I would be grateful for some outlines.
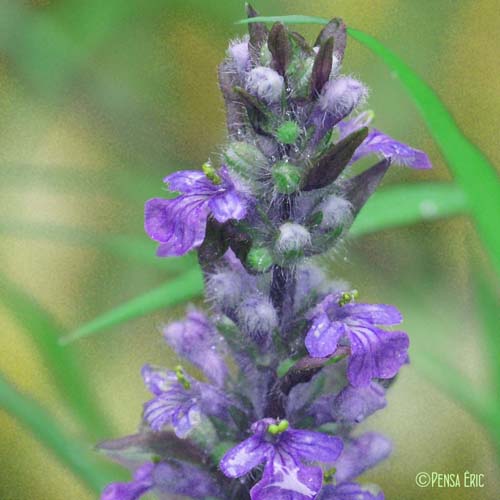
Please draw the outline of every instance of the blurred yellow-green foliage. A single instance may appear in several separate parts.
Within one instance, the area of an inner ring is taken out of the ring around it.
[[[0,84],[1,272],[36,297],[54,315],[68,332],[99,314],[165,281],[168,272],[119,258],[92,246],[78,244],[78,234],[94,232],[142,237],[143,200],[162,192],[161,179],[172,169],[200,165],[225,142],[224,110],[216,79],[216,66],[223,57],[229,39],[243,35],[246,27],[233,25],[243,14],[243,2],[232,0],[1,0],[0,5]],[[352,241],[336,259],[326,262],[332,272],[356,284],[367,300],[394,303],[405,313],[405,329],[411,334],[414,362],[404,369],[389,395],[389,407],[363,424],[392,436],[396,449],[391,459],[368,475],[367,480],[381,484],[389,500],[497,500],[500,489],[500,474],[493,444],[482,426],[434,383],[421,360],[427,353],[458,366],[478,385],[488,383],[488,357],[472,279],[476,269],[488,265],[472,223],[465,216],[387,231]],[[500,12],[498,0],[289,0],[255,0],[256,9],[267,15],[300,13],[325,17],[342,16],[347,24],[371,34],[393,49],[437,91],[469,138],[499,166],[500,90],[498,67]],[[110,438],[131,433],[137,428],[141,405],[147,396],[138,373],[144,361],[167,365],[174,361],[157,330],[161,324],[183,313],[181,308],[144,317],[80,341],[71,347],[83,364],[96,401],[111,422]],[[373,54],[351,39],[343,68],[368,83],[371,89],[371,106],[376,112],[378,126],[394,136],[428,152],[435,169],[416,173],[394,168],[386,184],[451,179],[447,167],[405,91]],[[92,499],[83,485],[11,417],[0,411],[0,499]],[[68,432],[78,436],[81,430],[54,388],[49,367],[44,365],[34,343],[8,309],[0,304],[0,369],[23,392],[31,395],[63,423]],[[484,489],[420,489],[414,483],[418,471],[462,473],[466,470],[486,474]],[[304,26],[303,31],[312,37],[318,27]]]

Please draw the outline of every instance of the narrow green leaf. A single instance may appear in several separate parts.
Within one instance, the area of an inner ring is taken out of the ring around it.
[[[201,295],[203,288],[203,279],[199,266],[187,272],[148,292],[125,303],[87,323],[60,340],[61,344],[67,344],[77,339],[91,335],[105,329],[122,323],[131,319],[136,318],[157,310],[174,306]]]
[[[151,241],[145,236],[140,238],[131,235],[115,234],[106,234],[90,231],[83,228],[76,228],[43,223],[31,224],[18,221],[2,221],[0,225],[0,233],[26,238],[46,239],[50,241],[56,241],[70,245],[95,247],[128,261],[133,260],[141,264],[145,264],[163,269],[169,272],[180,272],[196,265],[196,257],[192,254],[177,258],[166,258],[160,259],[155,256],[155,243]]]
[[[279,22],[291,24],[319,24],[324,25],[328,24],[328,20],[318,17],[313,16],[295,15],[287,15],[283,16],[260,16],[249,18],[242,19],[235,22],[235,24],[246,24],[258,22],[270,23]]]
[[[103,436],[110,433],[110,428],[103,414],[97,406],[93,388],[89,387],[87,375],[80,366],[78,358],[72,349],[64,349],[59,345],[58,340],[64,331],[52,315],[42,308],[34,298],[20,287],[9,280],[4,275],[0,273],[0,302],[8,308],[33,341],[63,400],[69,404],[76,418],[82,422],[87,434],[94,437]]]
[[[500,213],[500,179],[494,167],[479,149],[466,138],[457,126],[451,115],[435,92],[401,59],[371,36],[349,27],[348,34],[365,45],[384,61],[395,76],[399,78],[415,103],[455,177],[457,183],[466,195],[479,234],[499,275],[500,275],[500,233],[496,216]]]
[[[67,435],[61,430],[62,426],[35,402],[20,393],[0,374],[0,407],[2,407],[31,432],[37,440],[54,453],[62,463],[67,467],[90,489],[97,493],[108,483],[117,478],[105,473],[101,465],[92,459],[91,447],[79,444],[72,436]]]
[[[476,269],[473,273],[475,283],[476,299],[478,314],[483,325],[483,336],[487,353],[490,363],[490,370],[493,381],[493,390],[498,396],[497,401],[498,411],[500,415],[500,332],[498,326],[500,318],[500,295],[498,291],[495,287],[492,279],[481,269]]]
[[[386,229],[413,224],[418,222],[434,220],[454,215],[467,213],[468,208],[466,197],[460,188],[451,183],[420,183],[418,184],[390,187],[377,191],[361,211],[351,229],[350,234],[355,237]]]

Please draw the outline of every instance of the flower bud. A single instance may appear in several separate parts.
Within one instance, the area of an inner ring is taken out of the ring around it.
[[[279,141],[284,144],[294,144],[299,136],[300,132],[299,125],[294,121],[288,120],[281,124],[279,128],[277,129],[276,136]]]
[[[277,162],[272,169],[272,177],[277,191],[282,194],[291,194],[298,190],[301,183],[302,176],[302,172],[300,168],[288,162]]]
[[[235,141],[230,144],[228,148],[224,153],[224,158],[229,168],[246,179],[253,179],[257,177],[259,171],[268,164],[267,160],[258,148],[246,142],[240,141]]]
[[[270,252],[267,248],[263,247],[253,247],[249,252],[247,256],[247,263],[250,267],[256,271],[261,272],[265,272],[270,268],[273,263],[272,257]]]
[[[294,223],[288,222],[280,225],[278,237],[275,244],[275,249],[278,255],[283,257],[286,259],[295,258],[302,255],[305,249],[311,246],[311,236],[308,230],[304,226]]]
[[[343,118],[348,114],[361,102],[367,97],[368,91],[366,87],[359,81],[350,77],[341,77],[331,81],[326,84],[318,102],[320,110],[326,114],[332,116],[335,120],[339,120]]]
[[[241,41],[235,41],[229,46],[228,53],[234,63],[236,68],[239,73],[244,73],[248,69],[250,61],[249,55],[248,44],[248,39],[245,39]]]
[[[243,331],[251,338],[259,344],[264,344],[269,339],[273,331],[278,325],[278,317],[275,309],[267,297],[255,294],[248,297],[239,305],[237,312],[238,324]]]
[[[208,296],[220,307],[225,311],[235,310],[241,301],[242,291],[245,285],[244,285],[242,277],[239,273],[231,271],[220,271],[209,275],[206,290]]]
[[[294,303],[298,308],[302,307],[306,300],[309,300],[313,296],[321,291],[321,288],[326,278],[324,271],[318,266],[309,263],[305,263],[297,266],[296,275],[297,276]]]
[[[279,102],[284,88],[284,78],[272,69],[266,67],[260,66],[251,70],[248,75],[246,84],[247,90],[261,99],[269,103],[274,103]]]
[[[351,203],[347,200],[337,196],[333,195],[328,197],[319,205],[318,209],[322,214],[322,218],[319,227],[324,230],[328,230],[340,227],[344,228],[352,223],[353,216]]]

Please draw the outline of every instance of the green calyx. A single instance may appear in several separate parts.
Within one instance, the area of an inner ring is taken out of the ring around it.
[[[268,165],[267,160],[260,150],[255,146],[243,141],[236,141],[231,143],[224,153],[224,158],[226,163],[230,169],[241,176],[246,179],[251,179],[257,177],[259,172]]]
[[[300,134],[300,129],[298,124],[294,121],[288,120],[281,124],[278,128],[276,132],[276,136],[279,142],[286,144],[295,144]]]
[[[187,378],[186,377],[183,369],[181,365],[177,365],[175,368],[175,372],[178,382],[187,390],[191,388],[191,384]]]
[[[221,177],[217,174],[216,169],[212,166],[210,162],[207,162],[202,165],[202,169],[205,175],[214,185],[218,185],[222,183],[222,181]]]
[[[276,435],[280,434],[284,432],[289,428],[289,424],[288,420],[284,419],[285,420],[281,420],[278,424],[270,424],[267,430],[268,433],[272,435]]]
[[[338,306],[342,307],[358,298],[359,294],[360,293],[356,290],[352,290],[351,292],[343,292],[338,302]]]
[[[264,247],[253,247],[249,252],[247,256],[247,264],[254,270],[260,272],[264,272],[270,268],[273,263],[272,255],[268,249]]]
[[[301,183],[302,177],[302,172],[300,168],[287,162],[279,162],[274,165],[272,169],[272,177],[277,191],[282,194],[291,194],[297,191]]]

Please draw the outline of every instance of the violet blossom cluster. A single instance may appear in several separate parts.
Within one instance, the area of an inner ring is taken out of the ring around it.
[[[355,478],[391,454],[391,443],[378,433],[356,433],[356,425],[386,405],[385,392],[408,359],[409,340],[405,332],[396,329],[403,317],[394,305],[358,303],[358,292],[342,282],[329,280],[315,258],[334,250],[345,238],[350,226],[392,163],[419,169],[431,168],[427,155],[369,127],[374,114],[363,109],[369,91],[358,79],[340,73],[347,37],[344,23],[334,18],[321,32],[312,46],[300,35],[277,22],[269,31],[263,23],[249,23],[249,36],[231,43],[218,75],[227,110],[228,142],[215,165],[208,161],[201,170],[176,172],[163,179],[171,191],[179,192],[177,198],[148,200],[145,209],[145,230],[158,244],[158,256],[179,256],[195,249],[205,278],[205,296],[210,314],[191,307],[185,319],[167,325],[162,332],[166,342],[186,363],[171,370],[145,365],[141,373],[152,398],[144,405],[139,433],[99,445],[102,450],[135,472],[131,482],[110,484],[103,492],[102,500],[133,500],[152,492],[162,499],[184,498],[214,500],[382,500],[385,496],[375,485],[359,485]],[[350,165],[369,156],[379,156],[377,164],[353,176]],[[249,5],[248,16],[257,16]]]

